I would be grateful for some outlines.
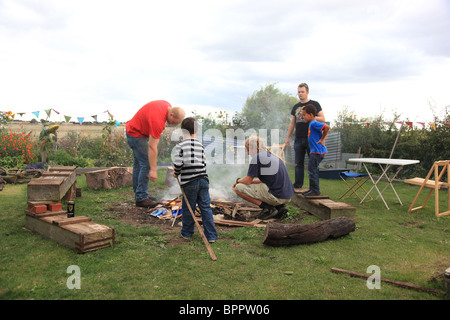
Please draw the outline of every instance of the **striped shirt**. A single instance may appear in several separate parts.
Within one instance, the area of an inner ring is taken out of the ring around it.
[[[206,171],[206,160],[203,146],[200,141],[194,138],[186,138],[175,146],[173,158],[174,173],[180,176],[180,184],[184,185],[197,179],[204,178],[208,180],[208,177]]]

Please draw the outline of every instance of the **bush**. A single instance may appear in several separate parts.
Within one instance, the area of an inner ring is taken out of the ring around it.
[[[6,162],[15,163],[14,167],[15,167],[29,163],[31,163],[37,159],[36,155],[34,151],[35,146],[30,139],[30,134],[20,133],[16,133],[9,130],[9,131],[0,135],[0,158],[2,162]],[[14,158],[16,160],[11,160]]]
[[[61,149],[54,152],[49,155],[49,160],[57,165],[66,166],[87,167],[89,164],[89,160],[82,157],[73,157],[65,151]]]

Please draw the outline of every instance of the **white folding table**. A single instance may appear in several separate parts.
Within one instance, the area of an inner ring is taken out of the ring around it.
[[[349,162],[362,163],[370,178],[373,184],[372,188],[367,192],[366,196],[362,199],[360,203],[363,203],[366,198],[375,187],[379,195],[383,201],[387,209],[390,209],[382,195],[386,188],[390,185],[394,193],[399,201],[401,205],[403,205],[392,183],[401,170],[405,165],[409,165],[416,164],[420,162],[419,160],[399,159],[375,158],[352,158],[347,161]],[[378,164],[382,171],[382,173],[376,182],[365,164],[373,164]],[[388,184],[382,191],[379,190],[377,185],[382,180],[383,176],[387,178]],[[387,171],[393,166],[399,166],[391,179],[389,176]]]

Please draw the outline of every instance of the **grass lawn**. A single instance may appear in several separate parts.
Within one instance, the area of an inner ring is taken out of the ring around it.
[[[90,216],[94,221],[116,228],[116,246],[79,255],[74,251],[24,228],[27,193],[27,185],[7,185],[0,195],[0,300],[23,299],[65,299],[96,300],[111,299],[156,300],[291,300],[305,299],[332,300],[446,300],[450,295],[437,295],[401,288],[382,282],[380,289],[368,289],[366,280],[330,272],[333,267],[371,275],[366,269],[374,264],[381,269],[381,277],[445,291],[444,272],[450,265],[450,216],[437,218],[434,213],[434,196],[429,202],[426,208],[412,213],[406,213],[419,187],[396,183],[396,189],[404,205],[398,204],[392,191],[388,189],[383,193],[391,209],[387,210],[380,199],[360,204],[356,197],[344,200],[357,208],[355,232],[347,236],[314,244],[275,248],[262,245],[263,228],[219,228],[219,240],[212,245],[218,260],[212,262],[198,232],[190,242],[167,245],[168,235],[155,226],[144,225],[136,227],[122,221],[108,211],[110,202],[133,203],[132,188],[93,191],[86,188],[85,176],[81,174],[78,178],[78,186],[82,186],[82,197],[76,198],[76,214]],[[283,222],[310,223],[320,220],[290,203],[288,215]],[[337,201],[344,188],[343,181],[321,179],[322,193]],[[81,288],[70,290],[66,285],[71,273],[66,272],[70,265],[79,266],[81,274]],[[158,182],[150,187],[155,191],[164,189],[165,170],[160,173]],[[441,207],[446,209],[446,192],[442,191]]]

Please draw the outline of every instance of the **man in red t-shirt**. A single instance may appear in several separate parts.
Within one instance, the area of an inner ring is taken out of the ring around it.
[[[171,106],[167,101],[160,100],[150,102],[145,105],[135,114],[133,118],[126,123],[127,142],[133,151],[134,162],[133,167],[133,189],[135,193],[136,206],[152,208],[157,205],[154,198],[148,196],[148,190],[149,180],[155,182],[157,179],[157,159],[158,151],[157,147],[161,134],[165,128],[166,123],[174,125],[180,124],[185,116],[185,111],[181,108]]]

